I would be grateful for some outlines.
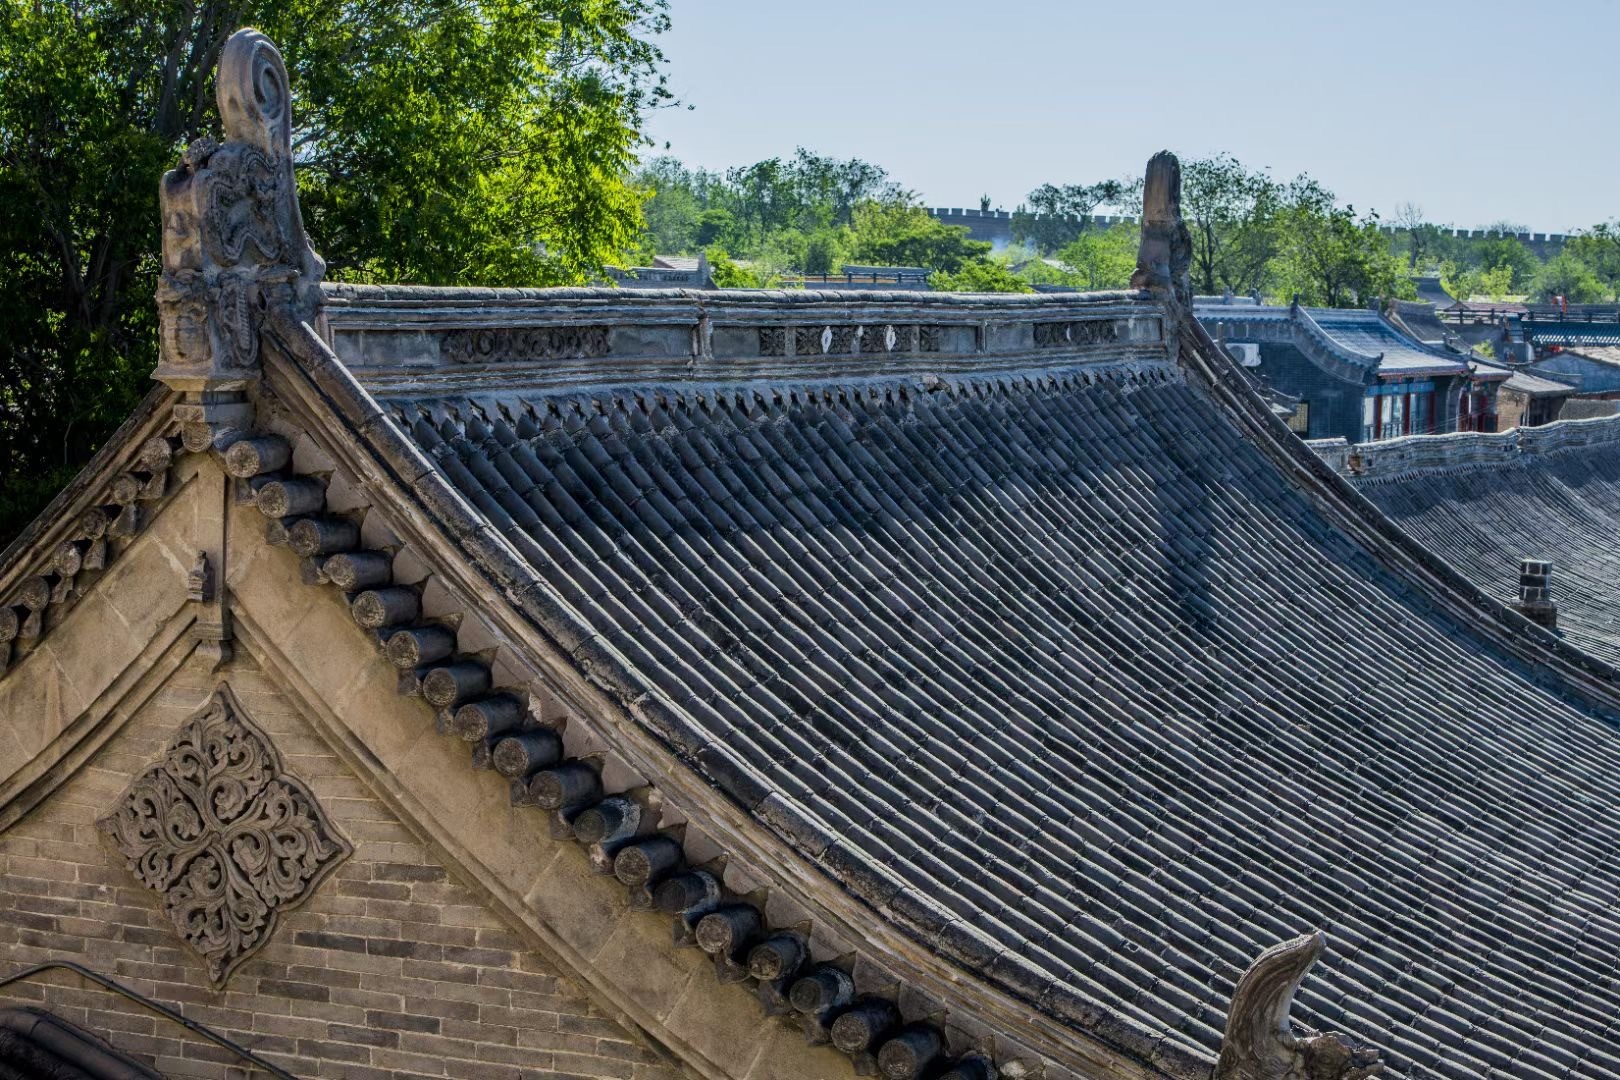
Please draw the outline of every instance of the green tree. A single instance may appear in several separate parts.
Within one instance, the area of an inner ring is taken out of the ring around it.
[[[1590,266],[1574,252],[1565,250],[1542,265],[1530,290],[1537,301],[1549,303],[1560,297],[1570,304],[1599,302],[1605,299],[1606,291],[1603,283]]]
[[[1101,206],[1111,206],[1130,199],[1133,188],[1131,181],[1105,180],[1089,185],[1043,185],[1030,193],[1025,204],[1013,213],[1010,224],[1014,243],[1032,245],[1038,254],[1051,253],[1073,241],[1090,227],[1090,217]]]
[[[1139,231],[1136,227],[1120,224],[1105,229],[1088,231],[1058,252],[1057,258],[1071,270],[1075,286],[1088,290],[1102,290],[1128,287],[1132,275],[1136,268],[1139,242]]]
[[[1512,233],[1525,231],[1510,223],[1500,223],[1491,229],[1496,233],[1474,243],[1472,253],[1473,266],[1486,269],[1509,268],[1511,275],[1511,295],[1530,293],[1540,267],[1540,262],[1532,251]]]
[[[668,22],[661,0],[33,0],[0,7],[0,407],[0,488],[84,461],[143,390],[156,354],[153,305],[159,243],[158,179],[188,141],[218,132],[212,93],[213,70],[224,39],[242,24],[256,25],[282,44],[298,109],[295,144],[306,224],[334,279],[543,284],[582,281],[636,240],[643,196],[629,181],[645,113],[668,100],[654,38]]]
[[[1570,238],[1564,250],[1589,268],[1611,298],[1620,300],[1620,222],[1611,222],[1597,225]]]
[[[1213,295],[1227,288],[1236,293],[1249,293],[1264,287],[1269,265],[1276,254],[1281,240],[1278,227],[1284,189],[1263,172],[1251,172],[1228,154],[1189,160],[1182,164],[1182,207],[1193,243],[1192,276],[1195,291]]]
[[[854,208],[850,254],[856,262],[878,265],[914,266],[953,274],[967,262],[984,258],[991,250],[990,243],[971,240],[965,227],[946,225],[932,217],[922,207],[869,202]]]
[[[977,258],[962,263],[952,271],[940,270],[931,275],[929,281],[932,288],[939,291],[973,293],[1025,293],[1034,291],[1030,285],[1013,273],[1002,261],[985,258]]]
[[[1513,271],[1511,266],[1504,265],[1487,269],[1464,269],[1451,260],[1442,264],[1441,277],[1442,289],[1463,302],[1479,296],[1498,303],[1513,295]]]
[[[1376,297],[1415,297],[1415,288],[1407,276],[1405,262],[1393,253],[1375,215],[1359,216],[1351,206],[1339,206],[1332,193],[1310,178],[1301,176],[1289,185],[1279,220],[1282,239],[1274,270],[1277,285],[1283,296],[1297,296],[1304,304],[1331,307],[1359,306]]]
[[[767,284],[766,280],[752,269],[738,264],[723,248],[713,247],[705,253],[709,262],[713,283],[720,288],[759,288]]]

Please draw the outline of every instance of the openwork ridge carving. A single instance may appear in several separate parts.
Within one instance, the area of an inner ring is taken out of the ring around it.
[[[1038,348],[1058,348],[1097,345],[1118,342],[1121,337],[1121,323],[1117,320],[1092,320],[1034,323],[1034,342]]]
[[[611,352],[611,328],[604,325],[587,326],[490,328],[446,331],[441,340],[441,352],[446,359],[458,363],[504,363],[540,360],[599,358]]]
[[[352,850],[302,782],[286,774],[269,739],[245,717],[230,690],[223,684],[174,736],[164,757],[133,782],[111,813],[97,822],[141,883],[159,893],[178,934],[200,955],[215,986],[222,985],[233,970],[269,938],[282,912],[301,903]]]

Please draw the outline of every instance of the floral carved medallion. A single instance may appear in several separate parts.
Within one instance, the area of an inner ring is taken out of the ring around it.
[[[228,687],[222,685],[173,737],[164,756],[133,782],[112,812],[98,822],[140,882],[160,894],[177,933],[201,956],[216,987],[223,984],[235,968],[270,937],[280,913],[300,904],[352,850],[305,786],[286,773],[270,740],[247,719]]]

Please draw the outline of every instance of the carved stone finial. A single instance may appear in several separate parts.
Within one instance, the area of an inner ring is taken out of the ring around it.
[[[1170,151],[1161,151],[1149,160],[1144,181],[1142,222],[1138,266],[1131,280],[1132,287],[1146,289],[1172,296],[1185,306],[1191,304],[1191,238],[1181,214],[1181,172],[1178,159]]]
[[[1325,949],[1326,936],[1318,931],[1276,946],[1263,953],[1237,983],[1213,1080],[1365,1080],[1384,1071],[1377,1050],[1359,1047],[1337,1033],[1295,1033],[1288,1013],[1299,985]]]
[[[258,333],[265,312],[278,306],[311,318],[325,266],[307,242],[296,197],[291,146],[291,102],[286,69],[277,48],[260,32],[243,28],[227,41],[220,55],[216,90],[226,138],[223,144],[204,138],[188,146],[179,165],[164,176],[160,190],[163,225],[163,272],[157,295],[161,327],[161,360],[154,377],[179,390],[212,393],[245,389],[258,374]]]

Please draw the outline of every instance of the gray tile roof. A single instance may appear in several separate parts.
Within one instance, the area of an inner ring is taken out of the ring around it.
[[[1514,372],[1503,384],[1503,388],[1535,397],[1567,396],[1575,392],[1571,385],[1539,377],[1522,370]]]
[[[1352,351],[1383,356],[1379,368],[1381,375],[1405,375],[1458,373],[1466,369],[1462,358],[1426,347],[1401,333],[1376,312],[1359,310],[1311,309],[1310,314],[1325,331],[1339,343]]]
[[[1553,595],[1559,607],[1559,629],[1570,642],[1610,662],[1620,664],[1620,482],[1620,420],[1610,419],[1572,421],[1495,436],[1461,435],[1445,437],[1449,446],[1428,467],[1382,476],[1374,465],[1358,483],[1363,493],[1416,538],[1491,593],[1505,599],[1517,593],[1520,558],[1544,559],[1553,563]],[[1500,445],[1498,453],[1485,455],[1471,449],[1491,443]],[[1360,448],[1364,457],[1386,451],[1384,446]],[[1562,445],[1576,435],[1582,439],[1573,446]]]
[[[766,819],[830,874],[933,947],[1062,1019],[1094,1031],[1105,1014],[1176,1046],[1213,1053],[1234,980],[1263,946],[1321,926],[1336,944],[1300,995],[1301,1019],[1381,1044],[1396,1075],[1620,1078],[1614,948],[1620,941],[1620,717],[1566,701],[1342,532],[1319,499],[1242,432],[1242,418],[1172,360],[1086,363],[1057,354],[937,377],[854,358],[801,371],[788,361],[761,364],[725,382],[616,376],[434,384],[418,375],[389,382],[384,403],[398,424],[591,630],[576,659],[610,651],[675,704],[664,738],[693,765],[750,806],[771,791],[778,809]],[[723,746],[747,763],[742,774],[702,747]]]

